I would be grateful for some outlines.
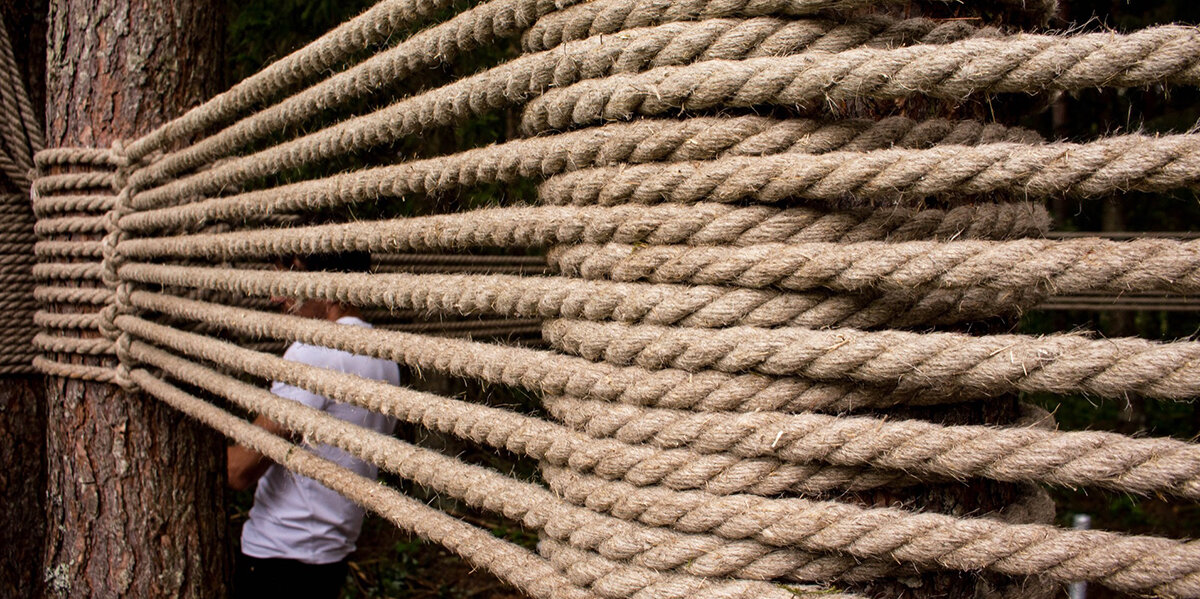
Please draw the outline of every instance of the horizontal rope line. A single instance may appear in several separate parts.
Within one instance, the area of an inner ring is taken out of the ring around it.
[[[430,254],[410,254],[397,253],[393,254],[373,254],[370,259],[374,265],[457,265],[480,266],[492,265],[520,267],[546,267],[545,257],[539,256],[499,255]]]
[[[554,519],[575,516],[577,522],[560,524],[563,529],[574,531],[569,535],[573,543],[590,529],[577,518],[588,518],[609,528],[616,527],[620,522],[585,511],[572,509],[543,491],[534,496],[535,487],[509,479],[497,473],[478,467],[472,467],[453,459],[428,450],[412,447],[396,439],[364,430],[342,422],[312,409],[283,403],[287,400],[275,399],[280,407],[292,412],[306,414],[309,424],[291,428],[319,440],[331,441],[335,439],[334,434],[322,434],[323,430],[334,431],[340,428],[348,432],[336,436],[336,444],[346,448],[349,442],[363,448],[364,455],[389,470],[405,476],[387,457],[389,453],[404,452],[427,457],[430,462],[428,470],[440,472],[462,485],[478,487],[477,492],[499,495],[509,502],[503,513],[511,514],[536,509],[537,503],[548,503],[554,511]],[[945,525],[981,526],[1012,531],[1028,531],[1027,536],[1044,543],[1049,532],[1056,541],[1074,540],[1073,547],[1047,552],[1059,561],[1073,559],[1077,562],[1091,561],[1090,568],[1097,568],[1097,561],[1112,559],[1107,555],[1091,560],[1080,559],[1080,550],[1085,548],[1090,552],[1101,546],[1111,549],[1118,543],[1124,543],[1135,551],[1134,555],[1150,555],[1148,567],[1125,564],[1116,567],[1108,566],[1118,585],[1152,586],[1169,589],[1184,589],[1185,593],[1196,581],[1200,567],[1200,553],[1189,545],[1173,541],[1148,537],[1129,537],[1096,531],[1080,531],[1058,530],[1051,527],[1032,525],[1015,526],[981,520],[965,521],[946,516],[940,516]],[[252,388],[209,370],[153,350],[143,344],[134,344],[130,350],[140,359],[147,359],[154,365],[166,368],[177,376],[183,376],[187,381],[221,394],[218,386],[237,385],[247,392],[255,391],[265,398],[267,391]],[[149,323],[126,317],[121,317],[122,326],[134,325],[139,336],[159,328]],[[694,555],[675,555],[674,559],[678,565],[669,567],[695,567],[696,562],[704,563]],[[320,380],[326,381],[341,373],[298,365],[301,370],[318,371]],[[366,386],[370,381],[351,375],[343,375],[348,384],[356,380],[363,387],[391,387],[385,383]],[[1167,580],[1161,579],[1161,568],[1169,563],[1173,565],[1172,577]],[[1000,561],[992,551],[985,551],[978,557],[991,562]],[[429,484],[438,490],[460,498],[454,491],[418,479],[418,483]],[[285,365],[287,361],[277,358],[262,358],[279,366]],[[512,504],[517,496],[525,497],[526,507]],[[645,541],[630,539],[630,546],[645,547]],[[653,534],[665,536],[671,534],[661,529],[649,529]],[[439,418],[449,418],[446,409],[437,409]],[[531,443],[536,436],[530,431],[523,435]],[[555,528],[548,523],[537,528],[546,528],[552,535]],[[1174,559],[1164,560],[1161,554],[1170,552]],[[228,346],[232,352],[233,346],[217,342],[214,346]],[[1012,554],[1025,553],[1025,549],[1015,549]],[[378,411],[380,407],[377,401],[375,406],[365,406]],[[475,406],[479,413],[492,411]],[[273,413],[267,413],[270,418],[283,410],[278,409]],[[513,491],[503,492],[503,487],[513,487]],[[1159,550],[1148,553],[1149,545]],[[456,430],[463,430],[464,423],[459,423]],[[234,394],[224,393],[228,398],[235,399]],[[931,515],[924,515],[925,519],[939,518]],[[610,538],[621,538],[609,531]],[[415,397],[425,394],[410,392]],[[966,538],[960,536],[961,542],[965,545]],[[1076,573],[1067,571],[1067,578]],[[517,492],[516,487],[522,487],[524,491]],[[1095,577],[1095,572],[1089,572],[1088,576]],[[1077,571],[1085,569],[1076,564]],[[981,567],[975,563],[970,569]],[[702,554],[712,554],[711,549]],[[1097,543],[1103,539],[1109,543]],[[184,334],[176,333],[181,339]],[[494,430],[487,434],[496,435]],[[414,457],[405,461],[415,461]],[[311,373],[307,378],[312,381]],[[627,535],[631,532],[620,531]],[[379,447],[386,444],[388,448]]]
[[[82,212],[101,213],[112,209],[115,204],[116,195],[108,194],[91,195],[36,196],[33,200],[33,208],[35,213],[40,219],[46,215],[53,214]]]
[[[381,515],[402,529],[447,547],[477,567],[482,567],[531,596],[550,599],[582,599],[585,595],[575,590],[544,560],[519,547],[367,478],[360,476],[262,429],[158,379],[143,369],[131,371],[131,377],[137,385],[165,403],[225,434],[240,444],[256,450],[289,470],[314,479],[361,505]],[[297,410],[271,409],[280,424],[298,429],[297,418],[280,416]],[[243,400],[242,404],[261,412],[268,403],[259,395],[255,400]]]
[[[33,277],[43,280],[70,280],[74,281],[87,280],[99,281],[102,276],[102,265],[98,262],[84,262],[82,263],[41,263],[33,265],[32,270]]]
[[[252,407],[308,439],[337,446],[388,471],[444,494],[460,499],[472,506],[505,515],[531,528],[540,529],[564,539],[570,536],[568,531],[588,526],[613,528],[644,541],[680,538],[680,534],[644,528],[567,504],[539,486],[519,481],[483,467],[470,465],[461,461],[337,419],[317,410],[269,396],[265,390],[255,388],[142,343],[132,343],[131,350],[138,358],[165,369],[175,377],[223,396],[248,408]]]
[[[551,13],[541,18],[522,35],[522,50],[527,53],[548,50],[567,42],[600,35],[610,35],[625,30],[655,26],[678,21],[699,21],[733,16],[756,17],[770,14],[771,3],[746,3],[739,6],[721,2],[654,3],[635,0],[594,0]],[[901,19],[885,14],[866,14],[847,22],[836,19],[802,19],[793,21],[800,30],[784,37],[775,32],[752,31],[744,34],[760,39],[782,37],[811,51],[838,52],[859,46],[880,47],[896,47],[919,43],[940,44],[977,35],[999,35],[998,30],[978,28],[975,24],[958,21],[943,23],[924,18]],[[730,13],[732,7],[744,12]]]
[[[101,189],[112,190],[116,182],[115,174],[107,172],[83,172],[40,176],[33,181],[33,191],[39,196],[46,196],[61,192],[66,192],[90,189]]]
[[[47,285],[43,284],[36,287],[34,291],[34,299],[42,304],[80,304],[101,305],[109,303],[113,297],[113,292],[105,288],[73,287],[66,287]]]
[[[643,115],[715,108],[747,107],[764,104],[812,108],[860,98],[895,99],[920,95],[959,101],[974,94],[1025,93],[1105,87],[1135,87],[1155,83],[1194,85],[1200,82],[1200,32],[1186,26],[1162,26],[1142,29],[1126,35],[1113,32],[1060,36],[1027,34],[959,40],[942,45],[923,44],[896,48],[857,48],[834,53],[815,52],[725,61],[724,57],[684,66],[658,64],[646,73],[630,74],[628,70],[603,79],[589,77],[571,85],[560,84],[529,103],[522,118],[522,128],[527,134]]]
[[[705,488],[714,493],[747,493],[771,495],[789,491],[813,493],[847,489],[856,490],[915,483],[914,479],[903,474],[821,464],[786,464],[772,458],[742,459],[731,456],[699,454],[689,450],[666,450],[645,446],[632,446],[609,439],[592,439],[558,424],[504,410],[414,391],[306,365],[296,365],[278,357],[252,352],[214,339],[119,315],[116,320],[121,330],[158,345],[266,379],[279,380],[343,402],[355,404],[436,431],[455,435],[473,442],[592,472],[607,479],[622,479],[638,485],[658,484],[677,489]],[[449,339],[426,337],[447,344]]]
[[[774,457],[793,463],[820,461],[840,465],[869,465],[876,468],[956,478],[979,477],[1011,482],[1035,482],[1069,486],[1095,486],[1149,495],[1161,492],[1195,500],[1200,498],[1200,445],[1164,438],[1132,438],[1102,431],[1064,432],[1026,427],[946,426],[914,420],[882,420],[871,418],[843,418],[811,414],[789,415],[776,412],[740,413],[703,413],[645,408],[601,402],[547,397],[543,402],[549,413],[572,428],[596,438],[613,438],[629,444],[648,444],[663,448],[687,448],[703,454],[726,453],[743,458]]]
[[[44,352],[55,353],[68,353],[86,355],[115,355],[115,348],[112,341],[105,338],[97,337],[82,338],[78,337],[65,337],[52,335],[45,333],[38,333],[32,340],[34,347]]]
[[[911,326],[986,318],[1002,310],[1035,305],[1041,294],[1021,296],[1009,292],[934,290],[920,297],[830,295],[823,293],[798,293],[705,286],[678,286],[588,281],[558,277],[530,277],[507,275],[448,275],[384,273],[369,274],[316,272],[302,273],[127,263],[117,271],[123,280],[154,284],[199,288],[260,297],[317,297],[358,306],[376,306],[429,313],[466,315],[487,314],[515,317],[568,317],[679,325],[709,328],[736,325],[780,326],[789,325],[821,327],[835,325],[868,328],[880,326]]]
[[[115,369],[111,367],[86,365],[80,364],[59,362],[42,356],[38,356],[33,359],[32,364],[35,369],[44,375],[111,384],[115,382]]]
[[[724,245],[740,246],[773,242],[858,242],[884,239],[895,242],[932,238],[979,239],[1037,236],[1047,228],[1050,217],[1043,207],[1032,204],[987,204],[924,210],[901,208],[829,212],[807,208],[747,207],[702,203],[689,206],[667,204],[636,206],[548,206],[481,209],[464,213],[276,229],[168,236],[122,240],[121,253],[131,258],[198,257],[227,260],[339,251],[381,252],[455,250],[477,247],[536,247],[562,243],[598,243]],[[121,218],[120,225],[126,231],[148,232],[149,219],[141,219],[138,213]]]
[[[1189,341],[1162,343],[1135,338],[1091,339],[1074,333],[1043,336],[995,335],[976,337],[959,333],[913,333],[893,330],[865,332],[852,329],[759,329],[747,327],[708,330],[565,320],[547,321],[542,334],[556,350],[621,365],[634,364],[648,368],[673,367],[691,371],[714,369],[730,372],[754,371],[770,375],[798,375],[826,381],[848,379],[867,384],[896,383],[900,389],[938,387],[992,395],[1016,392],[1086,393],[1104,397],[1124,397],[1132,393],[1163,399],[1188,400],[1200,395],[1200,371],[1191,366],[1200,356],[1200,343]]]
[[[606,77],[615,71],[636,71],[658,64],[687,63],[703,57],[703,64],[719,64],[719,59],[740,58],[752,48],[738,44],[710,46],[702,43],[689,46],[691,53],[676,45],[677,54],[645,52],[648,43],[658,41],[664,49],[672,39],[687,38],[693,42],[700,37],[687,37],[713,23],[707,21],[699,23],[674,23],[570,42],[551,51],[522,56],[482,73],[454,81],[446,86],[401,100],[385,108],[251,154],[228,161],[213,168],[133,195],[132,206],[140,210],[171,204],[171,199],[210,194],[231,186],[378,145],[385,144],[435,126],[446,125],[476,115],[516,105],[552,87],[565,87],[579,80]],[[1146,36],[1194,36],[1200,45],[1200,36],[1183,27],[1142,34]],[[831,60],[832,54],[818,52],[799,55],[818,62]],[[884,58],[902,49],[876,51]],[[1002,46],[992,45],[987,51],[994,53]]]
[[[246,336],[286,339],[394,361],[422,371],[430,371],[525,389],[550,395],[562,395],[638,405],[711,411],[838,411],[899,405],[908,402],[923,404],[965,400],[964,395],[939,395],[935,388],[922,395],[892,392],[889,388],[839,383],[816,383],[793,378],[708,371],[693,373],[674,369],[648,370],[637,367],[620,367],[551,352],[374,330],[351,332],[328,323],[136,291],[129,298],[134,306],[205,323]]]
[[[554,248],[548,258],[562,275],[627,282],[722,285],[756,288],[775,287],[799,292],[821,288],[847,292],[916,290],[924,287],[1014,289],[1041,287],[1056,295],[1093,292],[1200,293],[1200,241],[1144,240],[1121,242],[1090,238],[1067,240],[955,241],[869,242],[862,243],[768,244],[739,248],[713,247],[605,245],[587,244]]]
[[[969,147],[938,146],[919,150],[898,149],[859,153],[836,152],[797,160],[790,156],[727,157],[709,161],[603,167],[570,172],[549,179],[539,187],[539,201],[548,204],[599,205],[751,201],[773,203],[797,200],[812,201],[828,205],[857,205],[871,200],[906,205],[919,205],[925,198],[967,194],[1010,193],[1026,198],[1073,197],[1086,198],[1127,191],[1159,191],[1194,187],[1200,180],[1200,134],[1184,134],[1155,137],[1136,135],[1117,136],[1081,144],[1063,142],[1036,146],[1000,143]]]

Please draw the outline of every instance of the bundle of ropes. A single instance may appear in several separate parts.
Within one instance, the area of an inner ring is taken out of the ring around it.
[[[855,108],[914,100],[951,103],[1002,94],[1035,94],[1109,86],[1200,84],[1200,30],[1168,25],[1129,33],[1037,34],[986,28],[977,20],[934,20],[863,13],[867,0],[490,0],[403,38],[451,4],[446,0],[388,0],[147,136],[103,149],[59,148],[37,153],[36,193],[40,371],[140,390],[342,493],[405,529],[447,547],[535,598],[897,596],[896,589],[956,573],[981,597],[1049,597],[1070,580],[1163,597],[1200,597],[1200,544],[1177,539],[1058,528],[1044,485],[1092,487],[1190,502],[1200,499],[1200,446],[1178,440],[1056,430],[1048,413],[1017,403],[1018,393],[1084,393],[1100,399],[1194,400],[1200,393],[1200,343],[1096,338],[1079,332],[1049,335],[985,334],[1055,294],[1200,292],[1200,243],[1168,239],[1047,238],[1049,197],[1087,201],[1131,190],[1162,191],[1200,185],[1200,135],[1115,135],[1081,143],[1047,142],[1028,130],[967,120],[849,115]],[[394,361],[405,367],[534,394],[543,411],[526,413],[286,361],[251,344],[296,341]],[[251,381],[281,381],[539,465],[531,481],[356,426],[273,395]],[[331,444],[432,492],[538,532],[535,552],[388,486],[364,479],[226,411],[223,402],[277,421],[307,442]],[[523,137],[447,155],[330,168],[440,128],[510,110],[518,113]],[[537,197],[462,211],[316,222],[307,217],[529,181]],[[371,330],[270,312],[270,295],[334,300],[397,320]],[[479,48],[519,38],[523,53],[494,67],[402,96],[388,92]],[[281,256],[369,251],[381,266],[372,273],[278,271],[263,266]],[[968,516],[923,508],[921,489],[1004,498]],[[922,417],[966,402],[995,417],[968,425]],[[1053,3],[973,0],[973,4],[1045,17]],[[528,331],[540,331],[540,345],[513,342]]]
[[[26,374],[34,372],[31,362],[37,353],[31,342],[38,328],[33,319],[37,305],[33,295],[35,283],[32,270],[35,261],[34,248],[36,238],[29,194],[33,172],[33,155],[43,147],[42,129],[34,114],[32,105],[13,54],[13,48],[4,24],[0,19],[0,222],[4,223],[0,231],[0,363],[0,374]]]

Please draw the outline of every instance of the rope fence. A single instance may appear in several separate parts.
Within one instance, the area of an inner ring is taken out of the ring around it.
[[[533,598],[877,597],[915,577],[962,575],[978,597],[1052,598],[1069,582],[1085,581],[1133,594],[1200,599],[1200,544],[1186,539],[1057,527],[1046,486],[1107,490],[1182,503],[1200,501],[1200,447],[1192,441],[1057,429],[1051,414],[1018,402],[1021,393],[1083,394],[1103,400],[1195,401],[1200,395],[1200,342],[1099,337],[1080,331],[1035,336],[1001,332],[1021,314],[1037,309],[1188,309],[1200,288],[1200,244],[1192,233],[1054,233],[1045,200],[1081,202],[1200,187],[1200,133],[1124,134],[1072,141],[1043,139],[1031,130],[967,118],[895,114],[904,102],[945,106],[999,96],[1139,86],[1193,87],[1200,83],[1200,30],[1168,24],[1126,33],[1039,33],[987,26],[979,19],[900,18],[870,11],[888,4],[861,0],[566,0],[488,0],[436,23],[450,2],[387,0],[143,138],[97,147],[14,152],[18,129],[0,128],[0,170],[33,194],[1,197],[0,276],[7,361],[0,366],[138,389],[354,500],[405,530],[443,545]],[[283,360],[276,351],[295,341],[393,361],[407,369],[529,394],[536,410],[496,406]],[[532,480],[358,427],[265,391],[267,381],[281,381],[536,466]],[[309,443],[328,443],[417,486],[537,532],[537,548],[523,547],[388,486],[367,480],[225,410],[223,403],[270,418]],[[520,136],[440,156],[378,158],[395,142],[504,112]],[[1012,500],[962,516],[863,496],[965,487],[1004,490]],[[377,327],[368,329],[272,312],[269,297],[321,298],[357,307]],[[518,55],[487,69],[402,95],[401,85],[502,41],[520,47]],[[371,253],[371,272],[293,272],[270,268],[279,258],[350,251]],[[1022,23],[1046,23],[1053,1],[973,0],[965,8],[1014,13]],[[971,403],[1010,414],[983,422],[925,421],[912,414]],[[452,201],[490,186],[527,189],[480,205]],[[22,100],[0,91],[0,121],[25,124]],[[377,158],[345,171],[325,166],[369,152]],[[0,82],[11,69],[0,51]],[[41,149],[28,131],[22,147]]]

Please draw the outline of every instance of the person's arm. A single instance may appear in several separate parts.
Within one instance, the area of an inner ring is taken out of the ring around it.
[[[269,468],[273,462],[262,454],[254,450],[237,444],[228,446],[227,453],[227,467],[228,483],[231,488],[238,491],[246,490],[255,485],[258,480]],[[255,419],[254,424],[278,436],[287,436],[287,430],[262,414]]]

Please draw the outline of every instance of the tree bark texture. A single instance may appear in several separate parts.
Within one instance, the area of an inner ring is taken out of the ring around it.
[[[0,512],[0,561],[0,597],[36,597],[41,595],[43,545],[45,536],[45,508],[46,482],[44,382],[42,376],[12,376],[0,377],[0,505],[5,506]],[[16,62],[36,110],[45,105],[45,40],[47,9],[47,0],[32,0],[27,2],[0,5],[0,13],[12,44]],[[7,180],[2,184],[5,192],[28,192]]]
[[[217,597],[227,595],[230,560],[224,494],[224,444],[220,436],[143,394],[124,392],[112,386],[53,378],[47,381],[48,527],[44,568],[47,597]],[[131,140],[211,96],[218,88],[224,27],[221,8],[206,0],[51,0],[49,12],[47,98],[47,145],[106,147],[116,140]]]

